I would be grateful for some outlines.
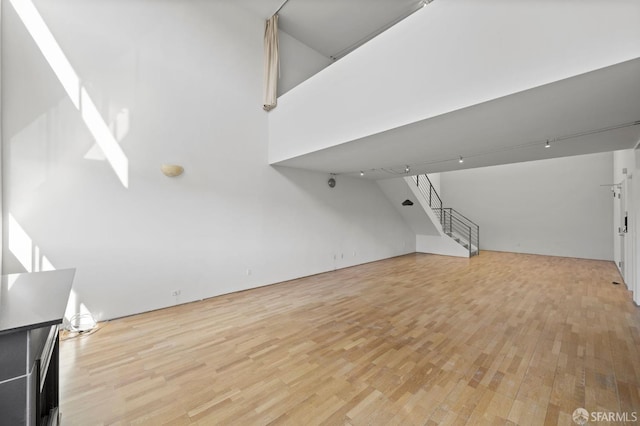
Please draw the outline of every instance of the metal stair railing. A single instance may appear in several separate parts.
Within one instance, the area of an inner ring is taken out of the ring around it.
[[[443,211],[444,214],[443,229],[446,233],[469,250],[470,255],[479,254],[479,226],[469,219],[452,208],[444,208]]]
[[[455,240],[464,247],[468,249],[470,256],[479,255],[480,251],[479,238],[479,226],[468,218],[453,208],[444,208],[441,199],[427,175],[413,175],[413,179],[420,192],[438,218],[442,226],[444,232]]]
[[[425,178],[428,185],[420,185],[420,175],[413,176],[413,179],[416,185],[428,204],[436,214],[441,224],[443,220],[443,204],[441,199],[431,182],[426,174],[422,176],[424,182]]]

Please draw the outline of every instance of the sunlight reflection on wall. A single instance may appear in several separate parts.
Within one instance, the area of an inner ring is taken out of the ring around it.
[[[46,256],[41,254],[39,246],[35,245],[30,237],[14,217],[11,213],[9,213],[8,228],[8,246],[10,251],[22,266],[26,272],[34,272],[55,270],[55,268]]]
[[[8,240],[8,246],[10,251],[16,258],[25,270],[25,272],[31,272],[50,271],[56,269],[46,256],[41,253],[40,247],[36,245],[28,234],[11,213],[9,213]],[[64,317],[67,325],[77,319],[90,318],[90,322],[94,322],[90,312],[84,303],[80,303],[76,291],[72,288]],[[11,279],[9,282],[9,290],[13,283]]]
[[[49,64],[75,107],[79,112],[84,122],[123,186],[128,189],[128,159],[112,133],[102,117],[98,109],[86,90],[82,85],[80,79],[39,13],[30,0],[10,0],[10,2],[44,57]]]

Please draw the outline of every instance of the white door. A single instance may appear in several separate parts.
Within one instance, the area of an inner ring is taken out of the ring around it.
[[[617,219],[618,227],[618,244],[619,248],[618,267],[622,276],[623,280],[626,278],[626,262],[625,249],[626,239],[625,237],[627,230],[625,226],[626,211],[625,200],[626,202],[625,189],[626,189],[625,180],[623,180],[621,184],[616,187],[616,205],[618,212],[618,221]]]

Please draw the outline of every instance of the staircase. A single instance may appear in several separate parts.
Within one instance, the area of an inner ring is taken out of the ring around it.
[[[469,251],[469,257],[479,254],[479,226],[456,210],[452,208],[445,208],[439,195],[426,174],[413,176],[413,180],[418,188],[424,200],[434,212],[440,223],[444,232],[459,244]]]

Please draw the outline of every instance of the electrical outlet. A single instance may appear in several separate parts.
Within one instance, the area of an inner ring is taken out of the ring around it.
[[[172,296],[179,296],[181,293],[181,289],[177,289],[172,292]]]
[[[248,276],[252,275],[252,270],[249,268],[247,268],[246,273],[247,277]]]

